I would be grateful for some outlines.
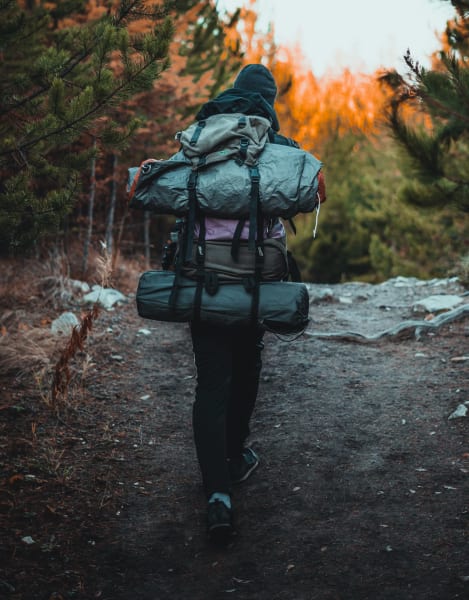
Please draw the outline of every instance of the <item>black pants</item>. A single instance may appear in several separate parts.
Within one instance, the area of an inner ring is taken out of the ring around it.
[[[233,458],[240,455],[249,432],[249,423],[255,404],[258,390],[259,378],[262,365],[261,356],[263,332],[253,328],[231,328],[198,323],[192,323],[191,328],[193,347],[197,372],[197,383],[195,399],[193,407],[193,426],[195,445],[205,491],[208,497],[215,492],[229,493],[231,488],[227,465],[227,458]]]

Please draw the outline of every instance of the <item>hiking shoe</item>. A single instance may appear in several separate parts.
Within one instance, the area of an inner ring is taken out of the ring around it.
[[[259,458],[256,453],[249,447],[244,449],[240,457],[237,457],[229,460],[229,470],[231,482],[234,484],[240,483],[246,480],[253,472],[259,464]]]
[[[216,543],[226,543],[230,538],[234,532],[233,523],[233,517],[232,510],[228,508],[224,502],[220,500],[216,500],[208,503],[207,518],[207,530],[210,540]]]

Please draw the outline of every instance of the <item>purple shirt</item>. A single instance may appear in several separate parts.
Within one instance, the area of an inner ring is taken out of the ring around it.
[[[233,237],[239,220],[230,220],[211,217],[207,217],[205,220],[206,230],[206,240],[231,240]],[[280,220],[276,220],[270,229],[266,226],[264,229],[264,238],[281,238],[286,236],[286,232],[282,222]],[[241,239],[246,240],[249,238],[249,219],[247,219],[241,234]],[[195,229],[195,237],[198,237],[199,233],[199,226],[196,222]]]

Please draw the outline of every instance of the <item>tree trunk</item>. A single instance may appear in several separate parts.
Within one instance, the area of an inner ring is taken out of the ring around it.
[[[115,247],[114,251],[112,255],[112,271],[114,271],[116,263],[120,253],[125,222],[128,214],[128,204],[120,221],[116,239]]]
[[[93,228],[94,205],[96,189],[96,156],[94,155],[91,162],[90,189],[89,195],[88,218],[88,222],[84,245],[83,255],[82,272],[84,277],[86,274],[87,266]],[[93,141],[93,147],[96,151],[96,138]]]
[[[113,243],[113,235],[115,212],[117,196],[117,172],[118,158],[116,154],[113,154],[112,161],[112,176],[111,185],[110,204],[107,219],[105,239],[108,255],[112,257],[114,252]]]

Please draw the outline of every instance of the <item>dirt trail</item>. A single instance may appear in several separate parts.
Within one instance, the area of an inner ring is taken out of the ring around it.
[[[55,425],[56,441],[64,449],[61,462],[75,471],[62,485],[43,475],[43,489],[26,492],[24,480],[8,488],[2,514],[13,527],[2,555],[6,568],[0,578],[0,597],[18,600],[72,598],[122,600],[216,600],[226,598],[249,600],[443,600],[465,599],[469,591],[468,543],[468,479],[469,465],[468,418],[447,420],[457,406],[468,399],[468,360],[451,360],[469,355],[467,319],[452,323],[419,338],[364,344],[304,336],[290,344],[267,334],[260,394],[252,429],[252,444],[261,456],[261,466],[249,481],[235,489],[234,499],[239,533],[231,546],[222,550],[209,546],[204,531],[205,507],[192,440],[191,407],[195,376],[187,326],[141,321],[131,304],[101,315],[93,343],[94,367],[87,378],[86,402],[64,416],[67,426]],[[313,322],[308,332],[357,331],[368,336],[412,317],[411,303],[432,293],[462,293],[456,283],[421,285],[409,280],[396,280],[380,286],[349,284],[337,286],[311,286]],[[34,500],[36,513],[49,515],[47,520],[24,516]],[[8,412],[12,432],[21,431],[21,423]],[[29,546],[18,539],[30,534],[36,543]],[[43,550],[53,534],[56,547]],[[41,426],[50,433],[52,424],[44,421]]]

